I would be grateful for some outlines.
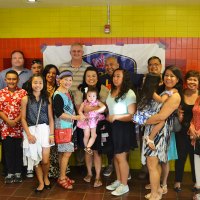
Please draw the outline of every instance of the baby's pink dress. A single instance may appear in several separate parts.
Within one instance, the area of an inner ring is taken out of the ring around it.
[[[89,128],[87,127],[91,128],[95,128],[97,125],[98,121],[106,119],[105,118],[105,116],[103,114],[97,113],[95,111],[91,111],[87,113],[84,113],[85,117],[88,117],[84,120],[80,120],[77,122],[77,126],[82,129]],[[89,106],[94,107],[98,106],[99,102],[97,99],[95,102],[91,103],[86,100],[84,100],[84,106],[88,106],[89,104]]]

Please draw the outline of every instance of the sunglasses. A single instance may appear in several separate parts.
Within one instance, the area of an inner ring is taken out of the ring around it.
[[[41,60],[37,59],[33,60],[32,59],[31,65],[36,64],[42,64]]]

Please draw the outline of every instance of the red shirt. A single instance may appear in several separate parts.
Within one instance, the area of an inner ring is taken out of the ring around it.
[[[193,117],[192,122],[194,126],[196,131],[200,130],[200,96],[199,96],[196,101],[193,108]]]
[[[21,107],[21,100],[27,93],[26,91],[17,87],[13,94],[9,92],[8,87],[4,88],[5,89],[0,90],[0,111],[1,111],[9,118],[7,119],[13,120],[19,116],[20,115]],[[22,133],[23,129],[22,128],[21,121],[20,121],[13,127],[8,126],[8,125],[6,122],[2,121],[1,123],[0,121],[1,138],[4,139],[8,136],[18,138],[22,138]]]

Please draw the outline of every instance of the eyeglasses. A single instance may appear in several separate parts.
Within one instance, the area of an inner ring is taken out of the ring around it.
[[[31,65],[36,64],[42,64],[41,60],[37,59],[33,59],[35,60],[32,60]]]
[[[150,64],[147,66],[152,67],[157,67],[161,64],[153,63],[155,64]]]

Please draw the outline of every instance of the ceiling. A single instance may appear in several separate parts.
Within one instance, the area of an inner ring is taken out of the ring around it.
[[[104,6],[108,4],[108,2],[111,6],[114,5],[163,5],[200,5],[200,0],[40,0],[36,3],[27,3],[27,0],[0,0],[0,8],[19,8],[38,7],[54,7],[73,6]]]

